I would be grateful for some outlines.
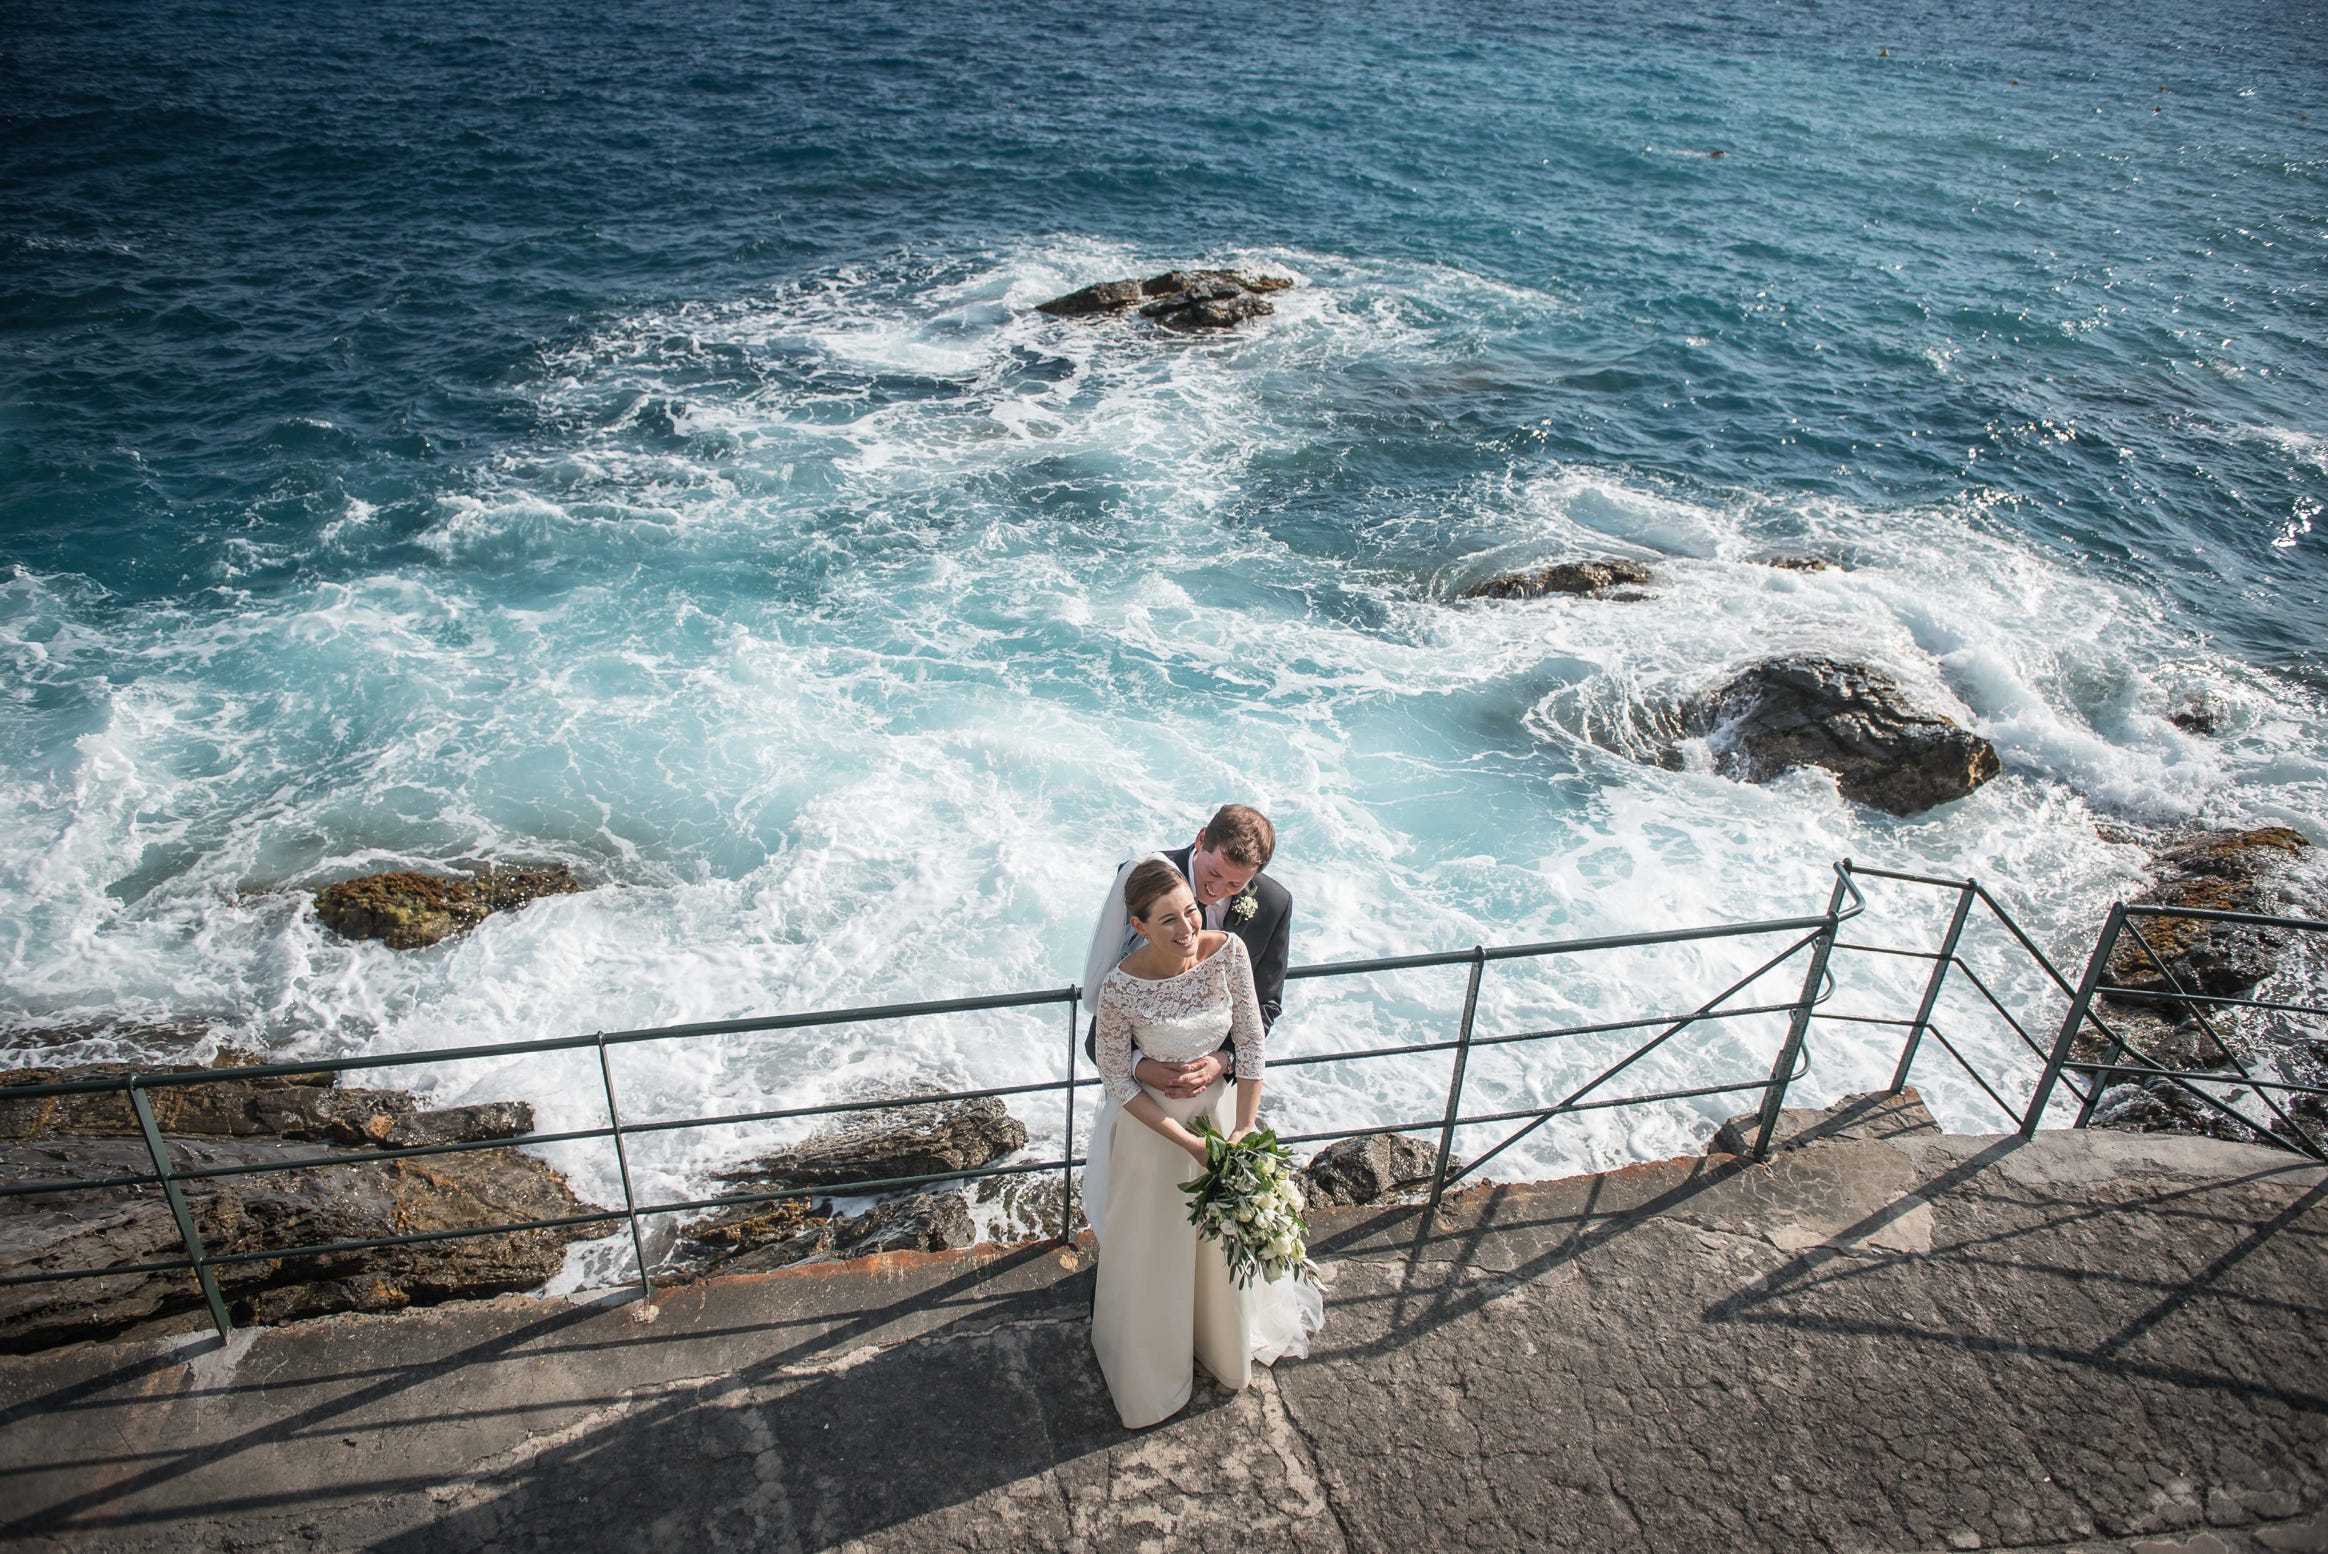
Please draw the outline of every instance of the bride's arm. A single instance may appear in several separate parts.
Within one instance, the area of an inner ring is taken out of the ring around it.
[[[1258,1005],[1250,956],[1241,940],[1232,935],[1226,946],[1232,1041],[1235,1047],[1237,1086],[1236,1124],[1230,1138],[1239,1140],[1256,1127],[1261,1093],[1266,1029]]]
[[[1112,979],[1102,985],[1096,1021],[1096,1057],[1107,1093],[1123,1105],[1127,1113],[1203,1163],[1207,1159],[1203,1141],[1163,1111],[1160,1105],[1140,1084],[1133,1074],[1134,1051],[1129,1017],[1123,1005],[1121,983]]]

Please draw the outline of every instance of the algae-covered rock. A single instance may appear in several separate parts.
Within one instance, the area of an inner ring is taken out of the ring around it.
[[[577,893],[585,889],[562,864],[537,867],[493,867],[466,878],[402,871],[366,876],[325,886],[314,893],[317,916],[336,933],[350,939],[374,939],[400,950],[423,948],[474,927],[494,913],[516,910],[543,896]]]
[[[1602,598],[1639,597],[1622,591],[1652,583],[1655,573],[1643,563],[1622,557],[1561,563],[1539,569],[1499,574],[1466,588],[1460,596],[1467,599],[1531,599],[1555,594]]]

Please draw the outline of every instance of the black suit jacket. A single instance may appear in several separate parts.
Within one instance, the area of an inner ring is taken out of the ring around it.
[[[1284,982],[1289,961],[1292,902],[1290,892],[1264,872],[1256,874],[1247,889],[1256,899],[1255,911],[1241,922],[1225,922],[1225,930],[1244,940],[1253,968],[1256,995],[1265,1031],[1272,1027],[1282,1008]],[[1187,879],[1190,875],[1192,846],[1162,853]],[[1086,1031],[1086,1053],[1096,1062],[1096,1021]],[[1233,1042],[1220,1049],[1233,1060]],[[1233,906],[1238,897],[1232,896],[1229,904]]]

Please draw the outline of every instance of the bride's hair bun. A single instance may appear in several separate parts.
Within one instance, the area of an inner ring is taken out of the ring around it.
[[[1173,864],[1163,858],[1152,858],[1142,861],[1133,868],[1125,883],[1125,905],[1131,916],[1144,921],[1152,905],[1176,888],[1188,889],[1187,881]]]

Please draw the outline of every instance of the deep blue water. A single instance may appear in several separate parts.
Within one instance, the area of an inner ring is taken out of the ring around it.
[[[1802,908],[1837,855],[1983,872],[2072,943],[2142,864],[2093,825],[2278,818],[2326,840],[2328,28],[2317,3],[2133,4],[2063,19],[2020,5],[1358,5],[1213,12],[1026,4],[600,7],[506,3],[11,7],[0,29],[0,1024],[188,1019],[261,1044],[404,1046],[1066,980],[1107,863],[1244,795],[1278,815],[1309,958]],[[1627,759],[1626,716],[1765,651],[1805,646],[1875,657],[1928,687],[1999,744],[2008,775],[1963,805],[1906,823],[1852,809],[1815,778],[1757,790]],[[322,935],[293,889],[368,867],[561,857],[609,887],[406,960]],[[1032,303],[1089,281],[1201,261],[1295,275],[1276,315],[1227,340],[1188,342],[1039,318]],[[670,1100],[942,1070],[987,1078],[1040,1068],[1009,1024],[675,1063]],[[1491,566],[1614,552],[1662,566],[1656,599],[1483,609],[1449,599]],[[1661,1151],[1661,1135],[1570,1137],[1546,1158]],[[1809,578],[1753,564],[1801,550],[1850,565]],[[1404,1018],[1320,1001],[1313,1027]],[[2214,709],[2212,740],[2166,722],[2192,703]]]

